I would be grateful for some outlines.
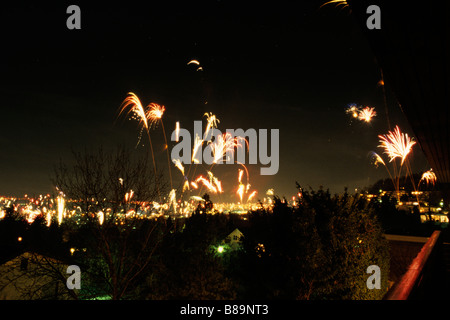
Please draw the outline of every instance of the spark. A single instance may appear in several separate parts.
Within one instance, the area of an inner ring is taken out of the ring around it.
[[[398,157],[402,159],[400,164],[403,165],[404,161],[409,153],[411,152],[413,146],[416,142],[409,138],[408,134],[402,133],[397,125],[392,133],[391,131],[386,135],[379,135],[381,145],[378,146],[384,148],[385,152],[390,158],[390,162],[394,160],[394,159]]]
[[[368,123],[371,122],[372,118],[376,116],[376,113],[375,108],[366,106],[368,107],[362,108],[364,109],[359,110],[358,117],[359,120],[364,121]]]
[[[266,192],[266,195],[271,196],[275,195],[274,194],[274,190],[272,187],[270,190],[269,188]]]

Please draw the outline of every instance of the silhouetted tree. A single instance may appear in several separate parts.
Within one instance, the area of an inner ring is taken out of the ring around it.
[[[155,176],[147,155],[134,158],[129,150],[120,147],[114,152],[106,152],[101,148],[96,152],[74,152],[74,161],[72,165],[68,165],[62,161],[55,167],[54,184],[70,198],[77,201],[83,212],[81,222],[82,226],[72,236],[72,242],[77,249],[74,255],[82,268],[85,282],[81,292],[85,297],[108,296],[113,299],[123,299],[131,296],[142,277],[144,277],[150,266],[153,254],[165,231],[164,224],[154,220],[139,219],[138,212],[144,204],[161,200],[161,196],[167,189],[161,175]],[[104,218],[103,224],[99,224],[99,214]]]

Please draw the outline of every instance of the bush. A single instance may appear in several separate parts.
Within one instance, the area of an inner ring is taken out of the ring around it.
[[[373,209],[367,200],[358,196],[351,196],[347,194],[331,196],[329,192],[321,189],[319,191],[303,192],[298,205],[291,207],[279,198],[275,198],[275,204],[272,210],[261,209],[252,213],[250,219],[251,227],[245,232],[244,249],[241,256],[243,269],[240,274],[241,282],[245,288],[243,298],[282,299],[381,299],[388,289],[389,259],[389,251],[388,242],[382,237],[382,230]],[[381,290],[369,290],[365,284],[370,275],[365,272],[370,265],[378,265],[381,270]]]

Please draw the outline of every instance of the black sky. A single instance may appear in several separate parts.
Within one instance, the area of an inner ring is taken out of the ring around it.
[[[1,20],[2,43],[1,56],[2,82],[1,88],[2,122],[0,129],[0,195],[38,194],[50,192],[52,168],[60,158],[70,159],[70,150],[102,145],[110,148],[122,143],[134,149],[139,133],[137,123],[124,120],[116,121],[119,106],[129,91],[136,93],[144,104],[154,102],[165,105],[164,124],[169,137],[177,120],[192,133],[194,120],[201,120],[205,112],[213,112],[220,120],[219,129],[253,128],[280,129],[280,170],[276,176],[259,176],[259,165],[249,166],[252,187],[262,196],[267,188],[274,188],[277,194],[289,196],[295,193],[295,182],[316,188],[321,185],[335,192],[369,186],[387,174],[383,168],[374,168],[367,157],[368,151],[379,151],[377,135],[387,133],[388,127],[381,88],[376,85],[380,78],[380,71],[371,50],[348,10],[330,6],[319,9],[323,1],[250,1],[220,1],[172,1],[141,3],[135,2],[75,3],[62,1],[55,4],[26,3],[2,5]],[[349,103],[374,106],[379,114],[370,125],[351,120],[344,110]],[[411,134],[411,130],[387,86],[388,113],[392,124]],[[229,193],[236,187],[238,166],[223,165],[215,171]],[[66,9],[72,3],[81,7],[81,30],[67,30],[66,25]],[[161,132],[159,128],[151,132],[159,159],[164,164],[165,158]],[[413,167],[416,171],[429,169],[420,150],[417,146],[413,154]],[[204,72],[186,63],[192,59],[200,60]]]

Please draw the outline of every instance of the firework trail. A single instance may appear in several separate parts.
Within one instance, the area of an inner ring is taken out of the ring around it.
[[[237,192],[238,196],[239,194],[240,201],[242,204],[243,195],[245,191],[245,187],[242,183],[240,184],[239,184]]]
[[[128,109],[127,115],[131,113],[139,120],[139,123],[143,125],[141,132],[144,128],[146,130],[149,141],[151,152],[154,171],[155,177],[157,176],[156,167],[152,143],[149,131],[149,128],[147,119],[147,115],[139,99],[133,92],[129,92],[128,95],[122,103],[120,113],[119,111],[119,116],[126,110]],[[158,183],[157,185],[158,193],[161,199],[161,197]]]
[[[187,64],[187,65],[192,64],[200,65],[200,62],[198,60],[192,59],[194,60],[190,60]]]
[[[174,213],[176,213],[176,209],[177,205],[176,200],[176,190],[174,189],[172,189],[169,194],[169,209],[171,205],[172,206],[173,206]]]
[[[203,139],[202,139],[196,134],[194,141],[194,145],[192,153],[192,159],[191,159],[193,163],[199,163],[199,162],[196,157],[195,157],[198,151],[202,145],[203,143]]]
[[[413,146],[416,142],[410,138],[407,134],[402,133],[397,125],[393,131],[389,131],[387,135],[379,135],[380,141],[381,144],[378,147],[382,148],[389,158],[389,162],[393,162],[394,175],[396,178],[396,183],[394,183],[395,188],[397,193],[398,200],[400,199],[399,186],[400,182],[399,181],[403,164],[412,150]],[[406,174],[410,174],[411,180],[415,190],[415,186],[410,166],[408,161],[406,161]],[[394,161],[396,158],[400,158],[401,160],[400,166],[397,173],[397,167]],[[385,165],[386,169],[388,167]],[[392,174],[391,177],[392,180]]]
[[[131,200],[132,196],[133,198],[134,192],[135,191],[131,190],[130,191],[126,193],[124,197],[125,201],[126,202],[132,201]]]
[[[101,211],[100,210],[97,214],[99,224],[102,225],[104,222],[104,213]]]
[[[178,142],[179,142],[179,137],[180,127],[180,123],[178,122],[176,122],[175,133],[175,141]]]
[[[185,176],[184,171],[184,167],[180,159],[174,159],[172,160],[176,167],[179,169],[183,176]]]
[[[374,165],[378,168],[379,164],[382,164],[385,168],[388,173],[391,180],[395,189],[396,185],[396,183],[388,167],[385,162],[380,155],[372,151],[373,152],[369,152],[369,154]]]
[[[249,196],[247,201],[251,201],[251,200],[257,193],[257,191],[256,190],[252,192]]]
[[[321,8],[326,5],[333,4],[335,4],[335,7],[342,6],[341,10],[349,6],[346,0],[331,0],[321,5],[319,8]]]
[[[150,109],[146,112],[146,116],[151,126],[153,125],[157,125],[158,121],[160,121],[164,137],[166,153],[167,153],[167,156],[169,175],[171,189],[173,189],[172,180],[171,167],[170,162],[170,158],[168,148],[167,138],[166,135],[162,118],[163,115],[165,110],[165,107],[155,103],[150,103],[148,107]]]
[[[60,194],[57,198],[57,206],[58,220],[58,224],[61,224],[62,222],[65,209],[65,200],[62,194]]]

